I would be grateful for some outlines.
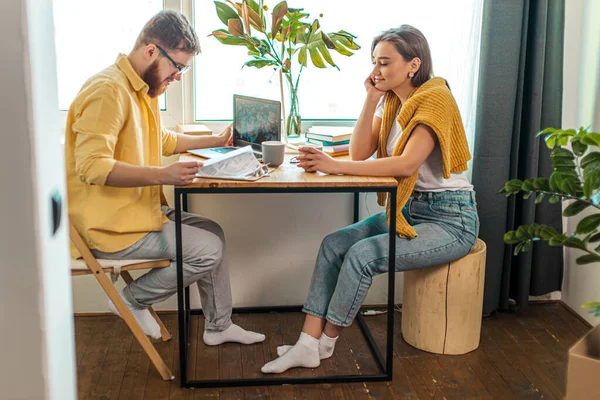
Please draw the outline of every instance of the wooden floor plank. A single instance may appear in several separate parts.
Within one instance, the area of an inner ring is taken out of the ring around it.
[[[117,317],[105,316],[100,317],[88,317],[91,318],[97,318],[98,322],[95,326],[89,342],[86,346],[78,370],[78,389],[80,398],[91,399],[98,380],[102,374],[104,361],[109,348],[109,344],[114,334],[114,328]]]
[[[591,328],[582,321],[563,305],[559,303],[554,304],[554,309],[556,310],[556,314],[573,333],[579,339],[586,335],[591,329]]]
[[[169,400],[192,400],[196,397],[194,390],[180,387],[180,380],[179,345],[179,326],[176,313],[175,314],[162,315],[161,319],[172,336],[172,339],[167,343],[171,347],[174,355],[169,366],[176,379],[170,382]],[[198,342],[198,332],[199,318],[191,315],[189,325],[190,344],[188,348],[188,361],[187,368],[188,378],[195,377],[196,353]]]
[[[264,314],[260,314],[261,321],[260,328],[260,333],[265,334],[266,338],[262,346],[265,363],[277,358],[277,347],[284,344],[282,337],[280,326],[279,314],[275,313],[268,313]],[[291,385],[285,386],[278,385],[268,387],[270,398],[275,399],[290,400],[294,400],[294,389]]]
[[[191,316],[198,320],[198,329],[196,343],[195,362],[194,375],[190,375],[190,379],[200,380],[219,379],[219,370],[220,366],[219,353],[219,346],[208,346],[202,341],[205,325],[205,318],[202,316]],[[206,399],[218,399],[220,395],[218,388],[204,388],[195,390],[194,400]]]
[[[464,356],[445,356],[426,353],[409,346],[401,337],[401,314],[397,312],[394,325],[394,366],[392,382],[277,386],[193,390],[179,388],[178,331],[176,314],[160,315],[174,338],[168,342],[157,342],[156,347],[178,378],[169,383],[162,380],[137,342],[119,318],[110,316],[75,318],[76,345],[78,368],[79,399],[165,399],[178,400],[201,399],[426,399],[493,399],[548,399],[561,398],[564,387],[560,381],[566,370],[568,348],[589,329],[560,304],[542,304],[519,310],[516,314],[499,313],[497,318],[484,320],[480,348]],[[191,316],[190,361],[188,368],[191,378],[212,379],[231,377],[262,377],[262,364],[275,358],[277,345],[296,343],[304,318],[302,313],[234,315],[234,320],[245,328],[267,334],[267,341],[257,345],[226,344],[219,346],[206,346],[202,340],[204,320],[201,316]],[[342,332],[333,357],[314,369],[293,369],[282,376],[323,376],[333,374],[362,374],[380,372],[356,323]],[[378,346],[385,354],[386,314],[366,318]]]
[[[144,399],[168,399],[170,390],[170,381],[163,381],[159,373],[152,363],[148,372],[147,382],[144,395]],[[178,349],[174,349],[173,342],[171,341],[165,342],[160,339],[156,340],[153,340],[153,344],[159,354],[168,366],[172,365],[175,353],[178,353]],[[174,319],[170,318],[166,318],[165,325],[169,331],[172,329],[176,323]]]
[[[368,386],[371,392],[376,395],[388,396],[381,391],[381,387],[385,386],[388,392],[393,398],[414,399],[418,398],[417,393],[413,387],[407,374],[402,365],[401,358],[406,357],[419,357],[423,352],[414,348],[406,343],[402,337],[401,330],[401,313],[396,311],[394,321],[394,353],[395,357],[393,365],[393,382],[369,383]],[[377,316],[365,317],[367,323],[382,354],[386,355],[387,325],[387,314],[382,314]]]
[[[249,345],[241,345],[242,371],[243,378],[260,379],[264,378],[264,374],[259,369],[266,363],[263,351],[263,342]],[[262,327],[263,315],[259,314],[249,316],[246,314],[236,316],[236,323],[245,329],[255,332],[260,332]],[[243,398],[248,400],[263,399],[269,399],[269,387],[259,386],[245,388]]]
[[[96,385],[92,399],[98,399],[117,398],[119,393],[124,376],[127,363],[128,357],[134,338],[126,324],[120,318],[115,316],[114,333],[110,341],[109,345],[100,376]]]
[[[551,379],[545,373],[525,352],[523,348],[515,340],[504,327],[509,321],[507,318],[489,320],[487,324],[482,327],[482,330],[487,333],[514,365],[533,386],[541,393],[544,398],[551,399],[562,399],[562,394]]]

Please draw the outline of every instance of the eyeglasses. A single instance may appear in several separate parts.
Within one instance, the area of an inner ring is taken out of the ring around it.
[[[156,46],[164,57],[166,57],[173,65],[178,71],[175,75],[181,75],[188,71],[191,67],[191,65],[186,66],[182,66],[171,58],[164,49],[163,50],[160,46],[156,45]]]

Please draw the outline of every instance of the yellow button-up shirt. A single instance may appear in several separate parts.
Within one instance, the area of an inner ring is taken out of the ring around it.
[[[87,243],[90,249],[96,249],[106,252],[116,252],[129,247],[151,231],[160,231],[167,218],[161,213],[161,205],[164,201],[161,185],[142,187],[126,188],[105,186],[106,179],[117,161],[140,166],[161,166],[161,154],[167,156],[174,153],[177,142],[176,134],[162,128],[158,100],[147,95],[148,86],[134,70],[126,56],[121,54],[114,64],[91,78],[85,83],[69,109],[65,144],[69,218]],[[71,252],[74,257],[80,256],[71,244]]]

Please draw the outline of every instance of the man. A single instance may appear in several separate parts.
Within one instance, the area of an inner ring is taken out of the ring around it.
[[[161,167],[161,153],[166,156],[196,148],[230,145],[232,138],[230,126],[218,136],[193,136],[174,133],[162,128],[157,97],[164,92],[172,81],[181,79],[181,75],[189,69],[193,58],[200,50],[197,36],[186,18],[177,12],[163,10],[146,23],[130,55],[119,55],[115,63],[87,81],[75,99],[69,111],[66,133],[66,162],[70,220],[81,234],[96,257],[108,259],[171,259],[169,268],[154,269],[125,287],[120,294],[145,333],[153,338],[160,338],[160,328],[148,310],[150,305],[167,299],[176,292],[175,240],[174,211],[166,206],[161,185],[184,185],[193,181],[201,163],[195,162],[178,162],[165,167]],[[252,343],[264,341],[265,335],[247,331],[231,322],[232,303],[223,232],[218,224],[208,219],[184,212],[182,220],[184,285],[198,282],[205,319],[204,342],[208,345],[217,345],[226,342]],[[115,306],[109,300],[109,310],[118,315]]]

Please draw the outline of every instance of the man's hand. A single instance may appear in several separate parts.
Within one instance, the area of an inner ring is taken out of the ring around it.
[[[220,146],[231,146],[233,145],[232,124],[230,124],[218,137],[222,140],[222,145]]]
[[[199,171],[199,167],[203,165],[203,162],[191,161],[187,161],[183,162],[177,162],[159,169],[159,180],[160,184],[171,185],[176,185],[180,186],[192,183],[195,178],[195,174]]]

